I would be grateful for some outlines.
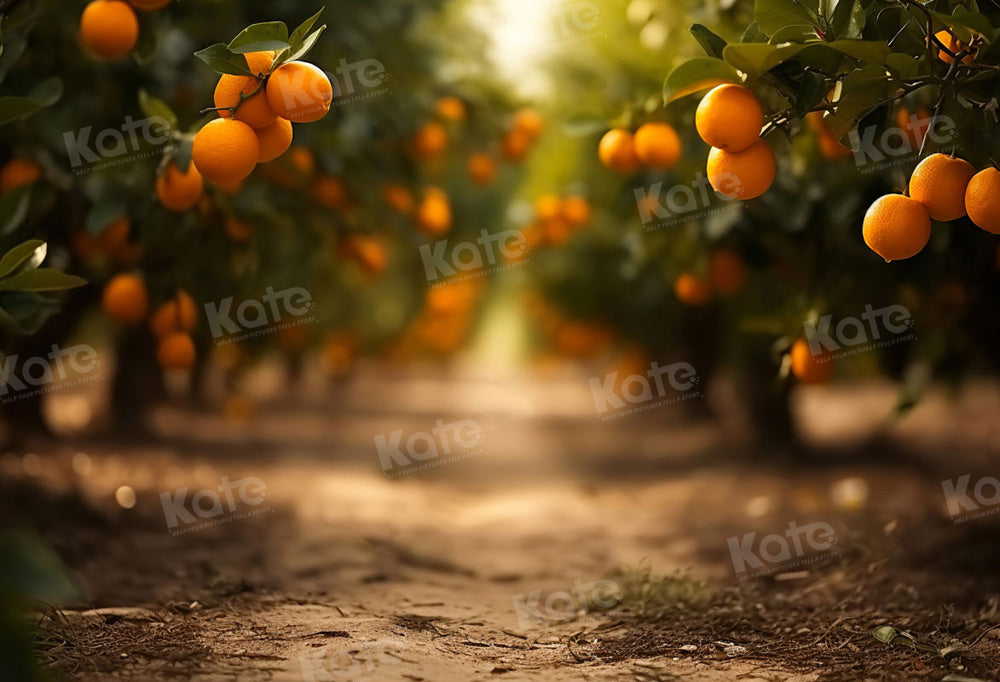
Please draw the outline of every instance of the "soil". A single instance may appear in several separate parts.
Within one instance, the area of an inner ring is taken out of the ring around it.
[[[179,405],[155,413],[156,442],[126,444],[104,441],[37,443],[35,464],[25,470],[22,451],[0,457],[0,519],[33,527],[57,551],[80,583],[79,601],[41,609],[36,636],[37,654],[50,671],[66,679],[327,680],[1000,680],[1000,557],[996,516],[955,523],[946,509],[941,481],[998,472],[1000,389],[991,385],[970,386],[956,397],[937,390],[897,423],[887,421],[896,398],[891,386],[877,384],[811,389],[796,396],[797,417],[821,460],[804,451],[798,463],[776,467],[747,438],[744,418],[722,389],[707,398],[718,418],[695,420],[681,403],[612,421],[595,417],[583,375],[569,374],[516,384],[371,368],[333,389],[313,387],[259,402],[249,420]],[[474,419],[485,435],[474,456],[391,478],[382,473],[374,440],[380,433],[429,431],[440,420]],[[808,546],[754,578],[736,574],[728,539],[785,533],[791,524],[828,523],[835,540],[826,552]],[[236,499],[234,513],[169,529],[160,495],[217,488],[223,479],[260,478],[268,496],[256,505]],[[115,504],[115,491],[124,484],[136,490],[134,509]]]

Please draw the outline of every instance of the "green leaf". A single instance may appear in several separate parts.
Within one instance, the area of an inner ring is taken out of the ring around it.
[[[73,583],[69,572],[55,553],[47,547],[37,536],[24,532],[0,537],[0,582],[7,596],[14,595],[21,599],[62,603],[77,598],[79,592]]]
[[[709,57],[699,57],[685,61],[670,72],[664,81],[663,92],[664,104],[668,104],[681,97],[725,83],[742,83],[741,78],[734,68],[722,60]],[[727,46],[727,50],[733,46]]]
[[[139,104],[142,111],[147,118],[161,118],[167,121],[167,122],[172,129],[176,129],[178,125],[178,119],[174,111],[162,100],[152,96],[144,89],[140,89],[139,94]]]
[[[918,73],[918,67],[921,58],[902,53],[894,52],[889,55],[886,59],[886,64],[893,73],[896,78],[901,79],[914,78]]]
[[[245,57],[241,54],[233,54],[226,45],[220,43],[213,45],[193,54],[218,73],[224,74],[253,76]]]
[[[11,249],[0,258],[0,278],[5,278],[20,270],[34,269],[38,267],[45,258],[47,251],[46,241],[34,239],[19,244]]]
[[[563,125],[562,128],[566,135],[573,137],[580,137],[592,135],[609,129],[609,122],[604,118],[595,114],[577,114],[569,117]]]
[[[782,45],[786,43],[804,43],[810,41],[821,41],[820,33],[813,26],[795,25],[791,25],[780,29],[770,37],[769,42],[776,45]]]
[[[879,106],[895,87],[887,77],[885,67],[872,64],[847,74],[842,84],[842,94],[837,104],[835,112],[826,118],[834,135],[839,139],[845,136],[857,123],[861,118]]]
[[[247,27],[228,44],[228,51],[238,54],[270,50],[282,50],[290,47],[288,29],[284,22],[274,21],[255,24]]]
[[[818,27],[818,18],[814,9],[808,8],[798,0],[756,0],[754,8],[754,18],[760,30],[770,37],[781,30],[790,27],[807,27],[815,31]]]
[[[285,52],[280,60],[280,63],[301,59],[312,50],[321,34],[325,31],[327,25],[323,25],[315,31],[307,36],[298,47],[294,46]]]
[[[890,53],[890,49],[886,42],[870,40],[838,40],[826,44],[831,48],[849,56],[859,59],[872,64],[886,64]]]
[[[892,644],[898,635],[898,631],[894,627],[888,626],[879,626],[872,629],[872,634],[875,639],[886,644]]]
[[[53,77],[40,82],[27,96],[20,97],[12,96],[0,97],[0,125],[27,118],[43,108],[50,106],[60,99],[63,91],[62,82],[59,78]]]
[[[703,25],[695,23],[691,26],[690,31],[694,37],[709,57],[713,57],[718,59],[722,59],[722,53],[727,44],[725,40],[713,32]]]
[[[756,21],[752,21],[746,28],[740,39],[740,43],[767,42],[768,36],[762,31],[761,31]]]
[[[27,40],[19,34],[13,34],[4,38],[1,46],[4,50],[0,54],[0,83],[5,79],[10,70],[20,59],[23,55],[27,46]]]
[[[828,6],[829,32],[826,38],[835,40],[846,36],[845,33],[850,28],[855,6],[858,6],[858,0],[831,0]],[[849,37],[860,37],[860,31],[856,34]]]
[[[174,148],[174,162],[182,173],[187,173],[191,163],[194,137],[193,133],[180,136]]]
[[[29,333],[9,312],[0,306],[0,329],[8,333],[16,335],[24,335]]]
[[[41,293],[17,291],[0,294],[3,309],[7,314],[13,324],[10,329],[16,333],[25,334],[36,334],[60,308],[60,302],[47,293]]]
[[[83,286],[87,284],[86,280],[74,275],[67,274],[53,268],[41,268],[22,272],[0,281],[0,291],[22,291],[27,292],[50,291],[59,291]]]
[[[292,33],[289,42],[293,48],[297,45],[301,45],[311,30],[313,26],[322,14],[326,7],[323,7],[315,14],[300,24]]]
[[[752,77],[759,77],[765,74],[773,68],[790,59],[807,47],[807,45],[799,44],[788,44],[779,46],[768,43],[743,43],[741,44],[727,46],[724,52],[724,57],[727,62],[736,68]]]
[[[0,236],[7,236],[19,228],[26,218],[28,213],[31,186],[26,186],[10,192],[0,197]]]
[[[951,16],[938,12],[931,11],[932,16],[940,20],[942,24],[950,28],[957,38],[963,42],[970,43],[972,36],[965,31],[974,33],[989,42],[993,34],[994,30],[988,17],[981,13],[971,11],[959,5]]]

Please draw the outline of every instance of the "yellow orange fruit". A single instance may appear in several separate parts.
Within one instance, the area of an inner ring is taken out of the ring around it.
[[[696,129],[702,139],[711,146],[731,152],[738,152],[747,149],[757,141],[764,123],[763,112],[759,101],[752,91],[740,85],[732,84],[724,84],[716,87],[707,93],[698,106],[696,113]]]
[[[468,161],[467,168],[470,179],[473,183],[482,186],[491,184],[495,179],[497,170],[495,161],[489,154],[483,153],[476,153],[471,155]]]
[[[4,194],[24,186],[32,184],[41,178],[41,168],[34,160],[22,158],[14,158],[5,164],[0,171],[0,194]]]
[[[311,194],[315,201],[322,206],[333,209],[340,210],[348,207],[350,203],[350,198],[346,187],[342,181],[336,177],[327,175],[323,175],[316,178],[313,182],[311,188]]]
[[[712,290],[711,283],[705,278],[696,275],[692,273],[682,273],[676,280],[674,286],[674,292],[677,299],[682,303],[689,306],[699,306],[703,305],[709,301],[712,295]]]
[[[183,332],[173,332],[161,337],[157,349],[157,361],[162,368],[169,370],[188,369],[193,365],[196,357],[196,351],[194,343],[190,335]]]
[[[110,60],[122,57],[130,53],[138,41],[139,31],[139,23],[135,13],[130,5],[120,0],[95,0],[86,6],[82,14],[80,24],[80,33],[83,44],[94,54],[104,59]]]
[[[681,141],[673,127],[666,123],[658,122],[653,122],[641,125],[634,135],[634,147],[636,156],[643,165],[659,170],[666,170],[672,168],[681,157]]]
[[[425,191],[421,201],[416,208],[415,219],[419,228],[432,236],[441,236],[450,230],[452,219],[450,205],[447,195],[441,189],[434,187],[428,187]]]
[[[534,201],[534,209],[536,218],[540,221],[544,222],[553,220],[559,217],[561,209],[561,199],[555,194],[548,193],[540,196]]]
[[[863,226],[863,236],[866,244],[888,262],[909,258],[920,252],[928,243],[931,233],[931,224],[929,215],[925,206],[914,199],[898,194],[890,194],[877,199],[870,207],[865,216]]]
[[[437,158],[447,149],[448,139],[447,131],[442,124],[435,122],[430,122],[418,130],[411,142],[414,152],[419,159],[426,160],[432,160]]]
[[[532,143],[532,139],[528,133],[518,129],[514,129],[506,133],[501,141],[501,147],[504,158],[513,163],[518,163],[524,160],[531,148]]]
[[[932,219],[943,221],[956,220],[966,214],[965,201],[966,188],[976,172],[973,166],[963,159],[951,157],[940,153],[935,153],[922,160],[914,170],[909,183],[909,196],[924,205]]]
[[[252,227],[246,222],[235,217],[229,216],[224,223],[224,230],[229,238],[233,241],[238,242],[245,242],[249,240],[252,235]]]
[[[262,84],[262,79],[256,76],[247,76],[224,74],[220,77],[214,92],[214,105],[218,108],[225,107],[229,108],[236,107],[235,118],[255,129],[264,128],[274,123],[277,117],[271,108]],[[274,57],[274,52],[266,51],[245,54],[246,60],[252,72],[256,74],[267,74]],[[232,115],[229,110],[221,109],[216,113],[223,118],[228,118]]]
[[[97,242],[99,246],[109,253],[117,252],[127,244],[131,228],[131,222],[127,216],[114,221],[104,228],[98,238]]]
[[[639,168],[639,161],[636,155],[633,136],[629,131],[619,128],[608,131],[602,138],[598,147],[598,156],[602,163],[611,170],[621,174],[631,174]]]
[[[453,122],[457,122],[463,120],[466,115],[466,107],[464,102],[459,98],[452,96],[446,96],[438,99],[435,104],[435,112],[441,117]]]
[[[535,140],[542,132],[544,128],[544,120],[541,114],[535,110],[528,108],[517,111],[514,115],[512,129],[518,131],[523,134],[531,141]]]
[[[964,50],[966,46],[960,41],[949,30],[946,29],[936,32],[935,36],[947,50],[956,55]],[[944,50],[938,49],[937,57],[946,64],[951,64],[955,61],[953,56]],[[973,55],[971,53],[964,56],[962,60],[963,65],[971,63],[973,59]]]
[[[965,196],[965,205],[969,218],[980,228],[994,234],[1000,234],[1000,170],[994,167],[989,167],[974,175],[968,184]]]
[[[102,308],[109,319],[117,324],[126,325],[136,324],[144,318],[148,311],[148,294],[144,281],[138,276],[126,273],[115,275],[108,283],[102,294]]]
[[[202,196],[204,183],[201,174],[193,162],[189,164],[187,172],[182,172],[175,163],[171,162],[163,173],[158,176],[155,183],[156,193],[162,206],[171,211],[179,212],[186,211],[194,207]]]
[[[413,212],[415,201],[411,192],[404,186],[397,184],[386,184],[381,189],[381,196],[390,209],[404,216],[408,216]]]
[[[832,358],[826,353],[813,354],[808,342],[804,339],[800,338],[793,343],[791,350],[791,372],[800,382],[808,384],[822,384],[828,381],[833,369],[834,363]]]
[[[321,119],[328,113],[333,97],[333,90],[331,82],[324,72],[314,65],[306,62],[292,61],[281,66],[271,74],[266,88],[267,100],[274,113],[280,117],[298,123],[313,122]]]
[[[578,196],[568,196],[561,202],[560,211],[561,215],[572,228],[580,228],[590,223],[592,212],[589,202],[584,197]]]
[[[758,138],[758,141],[742,151],[730,152],[715,147],[710,151],[707,162],[707,175],[710,183],[716,191],[732,199],[745,200],[755,198],[765,193],[770,187],[776,177],[776,163],[774,153],[765,141]]]
[[[352,234],[343,238],[339,245],[339,251],[341,255],[355,260],[369,277],[376,277],[384,271],[387,263],[386,253],[380,241],[370,235],[362,234]]]
[[[293,138],[293,129],[291,121],[281,118],[276,118],[272,124],[255,130],[259,146],[258,163],[266,163],[279,157],[289,149]]]
[[[248,124],[229,118],[219,118],[209,122],[196,134],[193,145],[192,156],[194,164],[204,178],[214,182],[223,183],[233,182],[244,179],[255,169],[260,152],[260,145],[254,130]]]
[[[150,321],[150,329],[156,337],[164,337],[172,333],[193,331],[197,325],[198,313],[197,307],[192,297],[183,290],[178,290],[175,295],[165,302],[152,314]]]
[[[167,6],[173,0],[129,0],[135,8],[145,11],[153,11],[161,9]]]
[[[721,249],[712,253],[710,261],[709,276],[712,289],[722,295],[727,297],[735,295],[741,291],[746,279],[746,265],[742,257],[734,251],[726,249]]]

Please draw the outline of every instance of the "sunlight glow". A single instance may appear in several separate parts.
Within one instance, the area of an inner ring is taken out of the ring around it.
[[[491,40],[490,55],[501,76],[508,81],[519,95],[527,97],[537,97],[545,94],[550,86],[542,64],[552,50],[555,42],[555,22],[559,4],[551,0],[482,0],[470,6],[470,18]]]

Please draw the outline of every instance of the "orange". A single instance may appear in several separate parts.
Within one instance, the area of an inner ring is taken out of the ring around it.
[[[776,163],[774,153],[765,141],[758,138],[757,142],[744,150],[737,152],[729,152],[715,147],[710,151],[707,162],[707,175],[710,183],[715,190],[731,199],[748,200],[764,194],[770,187],[776,177]]]
[[[994,167],[989,167],[976,174],[970,181],[966,190],[965,203],[969,218],[980,228],[994,234],[1000,234],[1000,172]]]
[[[732,84],[725,84],[716,87],[707,93],[696,110],[696,129],[703,140],[711,146],[731,152],[737,152],[747,149],[758,140],[764,122],[762,108],[755,94],[750,90],[740,85]]]
[[[314,122],[321,119],[328,113],[333,97],[333,90],[331,82],[324,72],[312,64],[300,61],[292,61],[281,66],[271,74],[266,88],[267,100],[275,114],[296,123]]]
[[[806,339],[800,338],[793,343],[791,350],[791,371],[800,382],[808,384],[822,384],[828,381],[833,369],[833,359],[825,354],[814,356]]]
[[[967,47],[960,41],[949,31],[945,29],[936,33],[935,36],[951,53],[957,54]],[[953,56],[944,50],[938,49],[938,58],[943,62],[947,64],[951,64],[955,61]],[[963,57],[962,63],[967,64],[971,63],[974,55],[970,53]]]
[[[451,226],[452,216],[448,197],[441,189],[428,186],[420,203],[416,208],[415,219],[419,228],[432,236],[440,236],[448,232]]]
[[[120,0],[95,0],[86,6],[81,17],[80,26],[81,40],[88,49],[99,57],[109,60],[120,58],[130,53],[136,44],[139,36],[139,23],[135,13],[130,5]]]
[[[590,204],[585,198],[578,196],[570,196],[563,200],[560,207],[560,213],[569,225],[575,228],[579,228],[586,225],[590,222],[592,213]]]
[[[268,126],[255,130],[259,145],[258,163],[265,163],[276,159],[289,149],[293,138],[292,122],[282,118],[277,118]]]
[[[136,324],[144,318],[148,311],[148,296],[145,284],[141,278],[135,275],[122,273],[115,276],[107,283],[102,295],[102,307],[107,317],[117,324],[126,325]]]
[[[513,163],[518,163],[522,161],[530,150],[532,142],[530,134],[520,129],[514,129],[505,134],[501,142],[502,153],[507,160]]]
[[[640,162],[649,167],[659,170],[666,170],[673,167],[679,159],[681,154],[681,141],[673,127],[666,123],[655,122],[642,125],[634,134],[634,143],[635,153]]]
[[[183,290],[178,290],[174,296],[160,306],[152,315],[150,321],[150,328],[154,335],[161,338],[176,332],[192,332],[196,326],[198,317],[197,307],[191,296]]]
[[[631,174],[638,169],[639,161],[635,151],[633,136],[630,132],[624,129],[617,128],[609,131],[603,136],[599,144],[598,151],[599,158],[605,166],[621,174]]]
[[[297,146],[290,149],[286,156],[264,166],[267,177],[275,183],[285,187],[292,188],[302,185],[311,177],[315,170],[315,158],[308,148]]]
[[[114,221],[105,227],[98,238],[98,243],[106,252],[113,253],[119,251],[127,244],[132,222],[127,218],[121,218]]]
[[[249,240],[252,234],[252,227],[246,222],[234,217],[228,217],[224,224],[224,230],[231,240],[238,242],[245,242]]]
[[[496,163],[490,155],[485,153],[476,153],[471,155],[468,161],[468,173],[471,181],[475,184],[482,186],[488,185],[492,183],[496,176]]]
[[[238,180],[234,181],[221,183],[216,183],[216,186],[225,194],[229,196],[234,196],[240,193],[243,187],[243,180]]]
[[[556,246],[560,246],[568,242],[572,236],[573,226],[562,215],[558,215],[554,218],[546,221],[542,224],[544,239],[551,245]]]
[[[721,249],[712,254],[710,262],[709,275],[712,288],[723,296],[732,296],[742,291],[746,278],[746,266],[741,256],[733,250]]]
[[[167,6],[173,0],[130,0],[131,4],[138,9],[145,11],[152,11],[161,9]]]
[[[834,135],[831,128],[824,118],[823,112],[809,112],[806,116],[806,121],[811,129],[816,133],[818,146],[822,156],[828,160],[837,161],[849,158],[853,155],[852,150],[840,143]]]
[[[166,209],[177,212],[187,211],[197,204],[203,193],[203,180],[200,172],[193,162],[189,164],[187,173],[181,172],[176,163],[171,162],[165,171],[158,176],[155,183],[156,192],[161,204]]]
[[[196,134],[193,145],[192,156],[194,164],[203,177],[213,182],[226,183],[241,180],[248,176],[255,168],[260,151],[260,145],[253,129],[245,123],[229,118],[219,118],[209,122]]]
[[[382,197],[386,204],[394,211],[405,216],[409,216],[412,212],[414,208],[414,198],[411,192],[404,186],[397,184],[388,184],[382,187],[381,192]]]
[[[454,122],[460,121],[464,119],[466,115],[466,106],[462,100],[453,96],[446,96],[438,99],[435,105],[435,111],[438,115],[447,120]]]
[[[966,188],[976,172],[973,166],[965,160],[940,153],[935,153],[925,158],[914,170],[909,183],[909,196],[925,205],[931,218],[935,220],[946,221],[958,219],[966,214],[965,201]]]
[[[355,259],[367,275],[371,277],[376,277],[383,272],[386,266],[386,256],[385,251],[381,243],[373,237],[363,234],[352,234],[345,237],[339,245],[340,254]]]
[[[702,306],[710,300],[712,293],[711,283],[706,279],[690,273],[682,273],[675,282],[674,287],[674,292],[677,299],[682,303],[689,306]]]
[[[513,129],[522,133],[530,140],[534,140],[542,133],[544,126],[544,120],[540,113],[532,109],[520,109],[515,113],[513,121]]]
[[[558,218],[561,210],[561,200],[556,194],[544,194],[537,198],[534,204],[535,215],[540,221],[545,222]]]
[[[236,107],[235,118],[255,129],[265,128],[275,122],[276,116],[270,105],[262,84],[262,79],[256,76],[245,76],[225,74],[220,77],[214,92],[214,105],[218,108],[225,107],[229,108]],[[251,71],[256,74],[267,74],[274,57],[274,51],[247,53],[246,59]],[[222,118],[231,117],[231,112],[221,108],[217,113]],[[244,99],[240,98],[251,95]]]
[[[11,160],[0,169],[0,194],[5,194],[11,191],[38,181],[41,177],[41,168],[36,162],[30,159],[16,158]]]
[[[157,361],[164,370],[189,369],[194,363],[196,355],[196,349],[190,335],[182,332],[172,332],[161,338],[157,350]]]
[[[930,218],[924,205],[914,199],[898,194],[890,194],[877,199],[870,207],[865,216],[863,226],[863,236],[866,244],[888,262],[909,258],[920,252],[928,243],[931,232]]]
[[[317,203],[325,207],[333,209],[343,209],[348,207],[350,203],[349,197],[347,189],[343,183],[339,178],[327,175],[323,175],[316,178],[313,183],[311,189],[312,196]]]
[[[411,142],[414,151],[418,158],[425,160],[429,160],[437,158],[445,151],[448,141],[447,131],[440,123],[432,122],[422,127],[414,136]]]

